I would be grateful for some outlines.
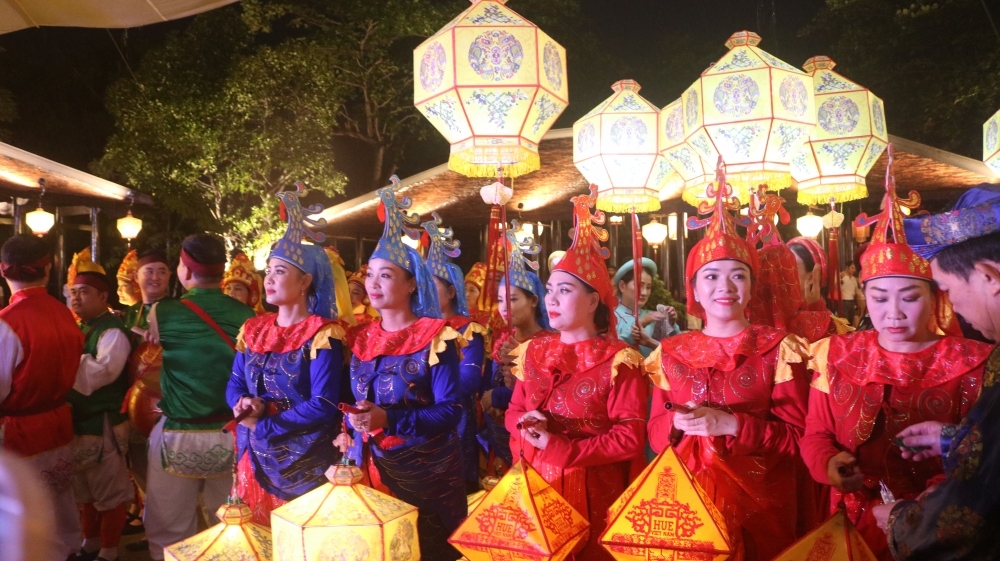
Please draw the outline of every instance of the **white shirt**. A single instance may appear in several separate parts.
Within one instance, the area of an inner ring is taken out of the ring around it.
[[[12,380],[14,372],[18,366],[24,359],[23,352],[23,348],[18,336],[8,324],[0,319],[0,403],[6,400],[11,390]]]
[[[121,373],[130,354],[131,348],[128,338],[120,329],[107,329],[99,338],[96,351],[96,357],[89,354],[82,354],[73,389],[86,396],[90,395],[95,391],[115,381]]]
[[[859,287],[859,285],[857,277],[843,273],[841,276],[841,291],[842,299],[846,301],[849,300],[855,300]]]

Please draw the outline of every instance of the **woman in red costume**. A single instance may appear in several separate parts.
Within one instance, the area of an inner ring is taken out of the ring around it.
[[[788,248],[793,252],[797,268],[797,272],[805,303],[804,309],[810,311],[821,311],[827,309],[826,301],[822,293],[822,289],[826,288],[828,267],[826,254],[821,246],[812,238],[800,236],[791,239],[787,244]]]
[[[822,306],[818,310],[807,309],[801,282],[806,267],[791,249],[782,242],[773,221],[777,215],[783,224],[789,222],[789,216],[783,205],[784,200],[776,195],[765,193],[765,186],[761,185],[753,195],[750,207],[747,240],[751,247],[761,246],[758,251],[759,271],[752,288],[752,295],[749,306],[749,321],[754,324],[771,326],[799,336],[811,342],[833,335],[845,333],[852,330],[846,321],[833,315],[829,310]]]
[[[649,430],[651,447],[658,453],[671,445],[725,517],[735,553],[732,559],[769,560],[818,522],[817,492],[809,489],[808,475],[798,455],[797,443],[804,429],[809,379],[805,367],[804,340],[772,327],[750,324],[746,315],[757,263],[756,253],[736,232],[730,210],[740,208],[720,166],[717,188],[709,185],[709,197],[717,197],[713,217],[689,221],[690,227],[709,226],[705,237],[690,251],[686,269],[688,310],[706,321],[705,328],[664,339],[645,362],[654,384]],[[702,203],[700,214],[712,213],[710,203]],[[667,404],[680,406],[668,410]]]
[[[608,252],[599,242],[607,239],[606,231],[593,227],[590,209],[595,198],[591,195],[573,197],[576,230],[573,244],[547,281],[545,301],[551,326],[560,331],[558,336],[536,338],[516,348],[513,372],[518,379],[505,419],[514,459],[523,456],[575,509],[589,520],[591,529],[588,541],[582,542],[576,560],[610,560],[614,557],[597,542],[607,520],[607,510],[628,485],[633,462],[641,462],[645,440],[646,384],[641,372],[641,354],[616,338],[613,310],[617,304],[605,262]],[[603,223],[603,213],[597,213],[597,223]]]
[[[878,221],[870,247],[862,256],[862,281],[874,329],[823,339],[812,346],[812,365],[816,372],[811,391],[806,431],[801,443],[803,457],[815,480],[833,486],[831,506],[844,502],[849,516],[879,560],[892,560],[884,532],[877,527],[870,508],[892,500],[879,489],[883,483],[895,499],[915,499],[931,481],[944,475],[940,457],[917,462],[904,460],[892,437],[908,426],[927,420],[958,424],[979,396],[983,367],[992,346],[943,333],[960,334],[949,304],[933,282],[929,264],[905,243],[901,207],[916,208],[921,198],[913,191],[907,200],[898,200],[891,168],[892,152],[883,212],[873,217],[859,216],[856,224],[863,226]]]

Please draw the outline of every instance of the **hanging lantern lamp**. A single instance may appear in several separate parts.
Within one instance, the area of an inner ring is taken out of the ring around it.
[[[609,212],[652,212],[660,210],[660,192],[670,184],[681,185],[682,179],[664,157],[660,155],[658,145],[658,127],[659,109],[638,94],[641,86],[633,80],[622,80],[612,85],[613,94],[573,125],[574,164],[590,183],[597,186],[597,208]]]
[[[987,166],[992,169],[995,174],[1000,178],[1000,111],[996,111],[983,125],[983,159]]]
[[[749,192],[764,182],[771,191],[791,186],[790,162],[799,147],[806,141],[816,122],[812,83],[810,76],[757,47],[762,38],[753,32],[741,31],[732,35],[726,43],[730,51],[704,72],[682,95],[685,139],[712,171],[720,155],[726,166],[727,178],[743,204],[749,202]],[[703,199],[706,187],[715,179],[714,171],[685,186],[684,200]]]
[[[855,527],[847,517],[842,508],[824,523],[814,530],[810,532],[775,558],[774,561],[822,560],[827,561],[875,561],[875,556]]]
[[[869,90],[834,72],[835,62],[827,56],[816,56],[807,60],[803,67],[811,75],[815,100],[817,124],[806,143],[798,149],[791,162],[792,176],[798,183],[798,203],[806,205],[828,203],[831,199],[839,203],[865,198],[868,194],[865,178],[889,142],[883,102]]]
[[[505,6],[507,0],[471,0],[472,6],[414,50],[414,105],[451,144],[449,169],[470,177],[496,177],[499,165],[504,176],[516,177],[539,169],[538,143],[568,104],[568,85],[565,49],[532,23]]]

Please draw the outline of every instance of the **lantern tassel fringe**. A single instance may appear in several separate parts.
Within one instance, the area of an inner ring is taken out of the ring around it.
[[[840,203],[852,201],[868,197],[868,190],[866,184],[854,182],[848,183],[831,184],[805,189],[799,188],[797,199],[800,204],[807,205],[819,205],[828,204],[832,198],[834,202]]]
[[[449,162],[449,169],[468,177],[493,178],[497,177],[497,163],[475,163],[463,158],[461,153],[450,155]],[[540,169],[540,158],[538,154],[525,149],[518,161],[508,164],[503,162],[502,167],[504,177],[515,178]]]

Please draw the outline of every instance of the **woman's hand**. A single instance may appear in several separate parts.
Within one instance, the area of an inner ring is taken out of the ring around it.
[[[872,507],[871,511],[877,525],[882,530],[887,533],[889,532],[887,525],[888,518],[892,511],[898,503],[900,501],[896,501],[891,503]]]
[[[633,325],[632,330],[632,339],[640,345],[646,347],[655,348],[659,343],[649,335],[644,329],[640,329],[637,325]]]
[[[525,413],[518,419],[518,423],[523,426],[520,429],[520,436],[531,444],[537,449],[544,450],[547,446],[550,436],[547,430],[547,418],[540,412],[536,410],[532,410]]]
[[[513,337],[508,337],[501,346],[500,351],[500,356],[504,358],[505,363],[513,359],[508,355],[518,346],[518,344]]]
[[[831,486],[844,493],[849,493],[857,491],[862,488],[864,480],[864,475],[857,465],[855,457],[848,452],[843,451],[831,457],[828,461],[827,473]]]
[[[941,444],[942,423],[934,421],[928,421],[911,425],[895,435],[902,440],[904,445],[911,448],[923,447],[925,449],[918,452],[914,452],[906,448],[901,448],[902,457],[909,460],[918,461],[942,455]]]
[[[355,414],[348,412],[348,418],[351,424],[355,429],[365,433],[370,433],[387,427],[387,415],[385,410],[372,403],[365,400],[361,400],[356,403],[356,407],[364,412]]]
[[[673,417],[673,425],[687,435],[696,436],[738,436],[739,424],[735,415],[716,409],[697,405],[693,402],[689,402],[685,405],[693,409],[688,413],[675,413]]]
[[[665,313],[662,313],[658,311],[651,311],[641,317],[638,323],[641,327],[645,327],[655,322],[662,321],[668,317]]]
[[[249,411],[248,415],[240,421],[240,425],[245,427],[252,431],[255,429],[258,419],[264,414],[264,400],[258,397],[242,396],[232,409],[235,418]]]
[[[504,365],[502,368],[504,385],[510,390],[514,389],[517,379],[513,373],[510,365]]]

